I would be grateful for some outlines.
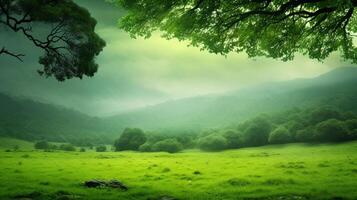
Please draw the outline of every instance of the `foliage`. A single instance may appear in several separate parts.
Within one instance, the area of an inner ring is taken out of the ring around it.
[[[94,149],[96,149],[96,152],[103,152],[107,151],[107,149],[105,145],[100,145],[102,146],[98,146]]]
[[[74,145],[70,144],[61,144],[59,147],[60,150],[67,151],[75,151],[76,149]]]
[[[158,152],[162,151],[170,153],[176,153],[182,150],[183,148],[181,143],[180,143],[175,139],[167,139],[160,141],[156,143],[152,146],[152,150]]]
[[[272,132],[270,134],[269,139],[269,143],[274,144],[281,144],[288,143],[292,141],[293,141],[290,133],[288,129],[282,126],[277,128]]]
[[[39,141],[35,143],[34,146],[35,149],[44,149],[42,150],[46,149],[49,149],[50,146],[48,142],[46,141]]]
[[[315,141],[326,142],[339,142],[348,140],[348,131],[344,123],[338,120],[334,119],[328,119],[330,120],[323,121],[316,125],[316,131],[314,137]]]
[[[224,131],[223,136],[226,138],[227,142],[227,148],[230,149],[234,149],[242,147],[244,142],[243,139],[243,133],[238,130],[230,129]]]
[[[140,146],[146,142],[146,137],[144,133],[141,129],[135,128],[126,128],[121,135],[120,138],[115,141],[114,146],[116,151],[131,150],[138,150]]]
[[[44,50],[44,55],[40,57],[39,62],[44,67],[38,73],[47,77],[54,76],[57,80],[62,81],[75,77],[81,78],[84,76],[93,76],[97,71],[98,66],[95,62],[95,58],[102,50],[106,43],[95,33],[96,20],[92,18],[87,10],[79,6],[71,0],[60,1],[46,0],[20,0],[16,1],[8,0],[0,0],[0,23],[8,27],[8,29],[14,32],[19,32],[22,34],[37,47]],[[47,35],[43,38],[35,36],[42,34],[34,34],[32,28],[34,22],[44,23],[49,30]],[[4,46],[0,51],[0,55],[5,54],[13,56],[21,60],[22,54],[17,54],[9,51]]]
[[[244,141],[246,145],[251,146],[259,146],[264,145],[268,143],[268,138],[272,127],[271,123],[267,120],[265,116],[259,116],[257,117],[252,119],[244,123],[243,127],[247,127],[244,130]]]
[[[341,1],[308,1],[282,0],[245,1],[241,0],[235,1],[223,1],[201,0],[188,1],[136,0],[116,0],[122,7],[128,10],[128,14],[121,20],[120,27],[130,33],[132,37],[141,36],[150,37],[153,31],[163,31],[163,37],[170,39],[188,40],[192,45],[211,52],[225,55],[231,52],[240,52],[245,51],[250,57],[263,56],[285,60],[292,60],[297,52],[308,56],[313,59],[322,60],[329,56],[333,51],[341,50],[343,59],[348,59],[355,63],[357,62],[357,52],[356,47],[352,41],[357,28],[357,19],[353,12],[357,3],[351,0]]]
[[[200,149],[207,151],[218,151],[226,149],[228,144],[227,139],[220,135],[212,134],[199,139],[198,145]]]

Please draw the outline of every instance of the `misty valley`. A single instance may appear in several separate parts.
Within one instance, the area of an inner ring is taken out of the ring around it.
[[[92,117],[70,109],[11,96],[1,95],[1,176],[1,198],[22,199],[204,199],[354,199],[357,174],[357,124],[357,92],[355,86],[357,82],[357,68],[341,68],[312,79],[277,82],[224,94],[204,96],[164,103],[122,114],[109,117]],[[120,181],[127,189],[116,187],[102,182],[113,180]],[[85,186],[88,181],[94,182],[93,188]]]
[[[357,200],[357,0],[320,0],[314,1],[294,0],[41,0],[0,0],[0,200],[314,200]]]

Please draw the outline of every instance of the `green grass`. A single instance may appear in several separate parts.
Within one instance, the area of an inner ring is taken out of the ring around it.
[[[0,199],[61,199],[159,199],[163,196],[170,196],[179,199],[205,200],[214,199],[331,199],[357,199],[357,142],[342,144],[307,145],[301,144],[281,145],[252,148],[212,153],[202,152],[194,150],[176,154],[161,153],[111,152],[100,153],[92,152],[49,152],[33,151],[7,152],[0,150]],[[90,189],[83,187],[82,183],[87,179],[119,179],[130,188],[127,192],[114,189]]]

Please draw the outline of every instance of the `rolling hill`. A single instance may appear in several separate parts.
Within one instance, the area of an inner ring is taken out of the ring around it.
[[[312,79],[300,79],[283,82],[269,83],[232,92],[221,95],[208,95],[171,101],[122,114],[103,118],[94,117],[69,109],[54,105],[41,103],[23,98],[11,97],[0,93],[0,136],[32,140],[45,139],[51,141],[83,143],[83,142],[100,143],[111,143],[121,132],[125,127],[137,127],[147,130],[174,130],[183,131],[192,130],[197,131],[209,128],[226,126],[241,121],[258,114],[263,113],[279,112],[294,107],[313,107],[323,105],[329,105],[357,113],[357,68],[346,67],[337,69]]]

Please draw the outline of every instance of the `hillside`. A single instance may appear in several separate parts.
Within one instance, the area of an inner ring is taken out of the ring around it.
[[[309,79],[301,79],[284,82],[271,83],[228,93],[224,95],[211,96],[203,96],[168,102],[161,104],[149,107],[137,111],[110,117],[105,120],[111,124],[116,124],[117,127],[121,128],[129,126],[141,127],[147,129],[168,129],[172,128],[183,129],[199,129],[222,126],[249,118],[260,113],[280,111],[294,107],[311,107],[321,105],[329,105],[337,107],[343,110],[348,110],[357,112],[357,88],[355,87],[357,83],[357,68],[346,68],[337,69],[315,78]]]
[[[294,107],[312,107],[322,105],[331,105],[349,111],[357,112],[357,68],[339,68],[328,73],[312,79],[301,79],[284,82],[271,83],[228,93],[224,95],[213,95],[188,98],[164,103],[115,116],[103,118],[94,117],[69,109],[58,106],[36,102],[31,100],[0,94],[0,136],[17,138],[29,140],[36,140],[45,139],[50,141],[83,143],[111,143],[121,132],[125,127],[137,127],[147,130],[174,130],[182,132],[190,130],[197,131],[209,128],[226,126],[246,119],[261,113],[279,112]]]
[[[85,115],[76,111],[53,105],[36,102],[31,100],[8,96],[0,93],[0,136],[12,137],[29,140],[33,140],[46,139],[51,141],[72,142],[80,142],[81,140],[98,141],[108,141],[104,135],[104,129],[101,125],[101,119]]]

